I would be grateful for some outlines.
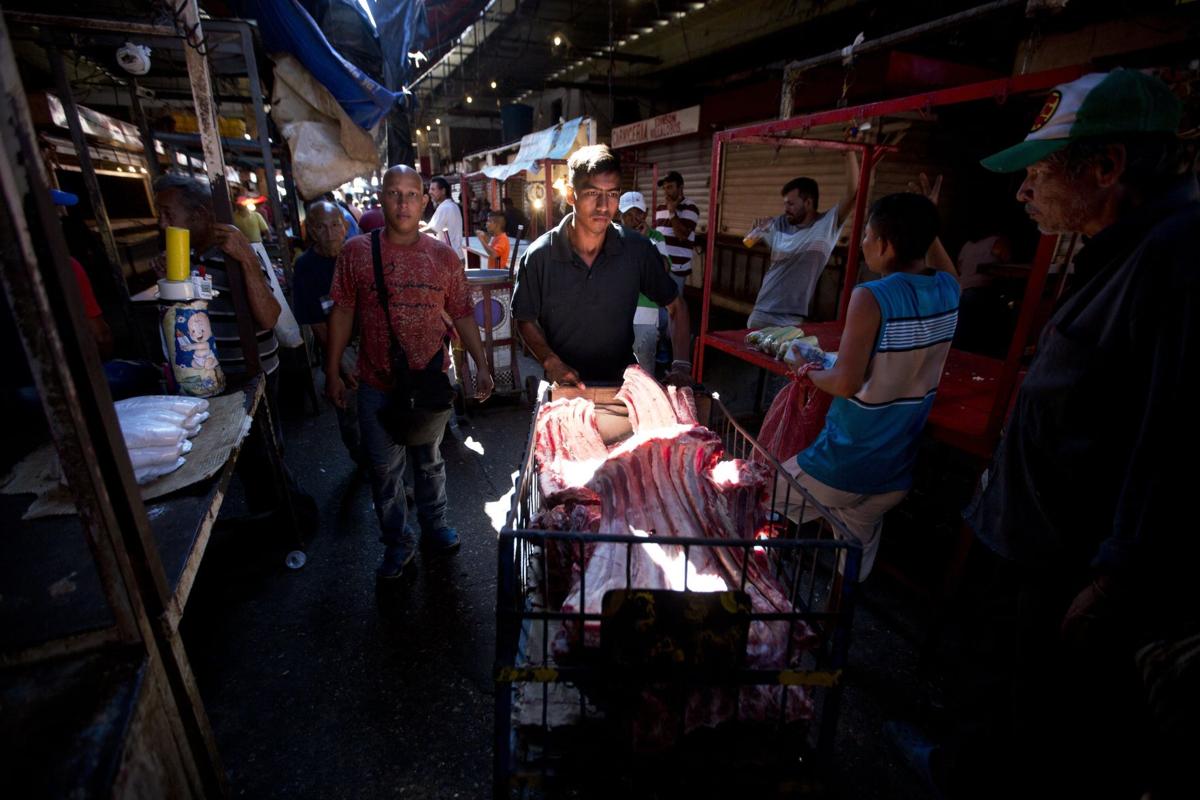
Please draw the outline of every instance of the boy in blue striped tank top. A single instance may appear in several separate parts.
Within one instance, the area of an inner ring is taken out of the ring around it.
[[[860,580],[870,574],[878,549],[884,513],[898,504],[910,488],[919,439],[929,413],[957,323],[959,289],[953,263],[937,239],[938,215],[934,203],[924,195],[906,193],[884,196],[872,206],[862,241],[862,254],[870,269],[885,277],[862,284],[852,294],[837,360],[829,369],[807,364],[800,367],[800,376],[834,397],[824,427],[810,447],[784,463],[785,470],[840,520],[863,547]],[[800,509],[792,508],[789,515],[795,517]]]

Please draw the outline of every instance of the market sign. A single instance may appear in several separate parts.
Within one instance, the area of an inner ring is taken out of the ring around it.
[[[616,149],[694,133],[699,131],[700,105],[695,106],[661,115],[635,123],[613,128],[611,146]]]

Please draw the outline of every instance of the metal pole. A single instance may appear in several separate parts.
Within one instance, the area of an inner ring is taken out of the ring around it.
[[[285,266],[290,269],[292,264],[291,248],[287,237],[275,177],[274,157],[269,136],[269,123],[265,112],[253,43],[248,25],[240,25],[240,40],[246,64],[250,95],[253,100],[258,140],[263,160],[263,166],[267,187],[267,194],[271,208],[275,231],[280,243],[280,249],[284,256]]]
[[[1021,310],[997,385],[996,393],[990,410],[986,434],[988,443],[994,443],[999,435],[1007,410],[1024,350],[1037,313],[1038,300],[1042,295],[1049,269],[1059,237],[1055,235],[1042,235],[1039,241],[1021,305]]]
[[[461,212],[463,219],[463,227],[464,237],[469,237],[471,234],[471,219],[469,205],[471,196],[469,183],[465,174],[460,174],[460,188]]]
[[[890,48],[915,38],[941,30],[954,27],[1014,6],[1024,6],[1027,0],[997,0],[973,8],[881,37],[858,45],[840,49],[789,64],[785,68],[780,109],[780,119],[787,119],[793,115],[793,87],[800,74],[816,67],[831,63],[850,61],[857,55]]]
[[[153,132],[147,120],[138,95],[138,83],[136,78],[131,78],[129,88],[131,107],[135,121],[140,130],[147,163],[147,169],[152,183],[160,177],[160,167],[157,156],[156,143]]]
[[[871,175],[873,169],[875,149],[869,146],[862,148],[862,159],[858,189],[855,200],[855,217],[848,246],[847,259],[844,274],[844,286],[837,319],[844,323],[847,309],[854,289],[857,284],[859,253]]]
[[[553,226],[552,204],[554,201],[553,195],[552,174],[552,162],[549,158],[542,161],[544,172],[544,204],[546,228],[548,232]]]
[[[129,330],[134,330],[130,308],[130,299],[122,265],[96,172],[91,160],[89,147],[82,128],[79,114],[70,85],[61,53],[53,43],[46,42],[45,48],[64,109],[73,144],[76,150],[82,176],[91,204],[100,237],[121,306],[121,310]]]
[[[207,56],[201,49],[207,46],[200,25],[196,0],[186,0],[182,7],[182,22],[186,29],[184,49],[207,173],[211,184],[214,216],[219,223],[232,224],[233,216],[222,148],[217,121],[217,111]],[[227,258],[226,267],[248,378],[261,372],[255,324],[248,300],[241,263]]]
[[[658,177],[659,173],[658,168],[658,162],[653,162],[652,167],[652,191],[651,206],[652,212],[656,218],[657,206],[657,199]],[[652,222],[656,221],[652,216]]]
[[[705,341],[708,335],[712,286],[714,271],[713,262],[715,251],[715,243],[718,229],[721,174],[724,144],[720,137],[714,137],[712,146],[710,199],[708,213],[708,225],[706,245],[706,256],[704,268],[700,333],[694,367],[694,374],[696,382],[702,382],[706,350]],[[657,178],[657,163],[654,170]]]
[[[111,32],[127,35],[138,35],[177,38],[179,33],[172,27],[141,23],[129,21],[35,13],[9,10],[3,13],[7,21],[41,27],[75,29],[82,31]]]

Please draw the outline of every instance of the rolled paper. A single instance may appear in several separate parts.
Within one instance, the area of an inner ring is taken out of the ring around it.
[[[187,281],[190,277],[190,238],[188,228],[168,227],[166,233],[166,279],[172,281]]]

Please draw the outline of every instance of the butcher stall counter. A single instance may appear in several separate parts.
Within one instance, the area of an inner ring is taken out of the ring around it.
[[[1004,361],[952,348],[947,358],[926,428],[934,438],[969,453],[989,458],[994,444],[988,432],[989,417],[999,390]],[[746,344],[745,339],[752,329],[709,332],[704,335],[702,344],[732,355],[775,374],[786,375],[791,373],[785,363]],[[828,353],[839,350],[842,326],[840,322],[801,324],[805,335],[816,336],[821,349]]]

